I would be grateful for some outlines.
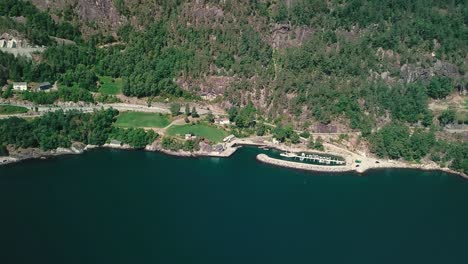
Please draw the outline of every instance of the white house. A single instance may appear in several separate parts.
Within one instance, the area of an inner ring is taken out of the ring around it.
[[[196,140],[197,137],[195,135],[189,134],[185,134],[185,140]]]
[[[13,38],[14,39],[10,39],[7,43],[7,48],[17,48],[17,40]]]
[[[220,125],[228,125],[230,124],[230,120],[227,118],[219,118],[215,120],[215,124],[216,123]]]
[[[27,82],[14,82],[13,85],[13,90],[22,91],[26,91],[27,89]]]

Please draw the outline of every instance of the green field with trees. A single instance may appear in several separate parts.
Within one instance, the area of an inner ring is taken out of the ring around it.
[[[50,112],[42,116],[29,121],[14,117],[6,119],[0,119],[0,145],[11,145],[15,147],[28,148],[40,148],[44,150],[51,150],[60,147],[70,147],[72,142],[81,142],[85,144],[98,145],[104,144],[107,140],[112,130],[118,111],[113,109],[108,109],[95,112],[91,114],[86,114],[79,111],[70,111],[66,112],[62,111]]]
[[[214,126],[203,123],[196,124],[192,124],[180,125],[174,125],[169,127],[166,131],[168,135],[173,136],[179,135],[183,137],[186,134],[191,134],[200,137],[202,137],[212,142],[221,142],[227,136],[227,132],[222,129],[218,128]]]
[[[102,145],[111,140],[115,139],[136,148],[142,148],[157,139],[159,135],[152,130],[148,131],[141,129],[124,129],[113,126],[119,111],[112,109],[108,109],[93,112],[95,113],[85,113],[78,111],[62,111],[50,112],[40,117],[31,120],[27,120],[14,117],[6,119],[0,119],[0,150],[7,154],[5,146],[11,146],[15,148],[39,148],[43,150],[52,150],[60,147],[69,148],[73,142],[80,142],[85,144],[98,145]]]
[[[121,78],[114,78],[107,76],[100,76],[99,79],[100,84],[99,91],[101,94],[114,95],[121,94],[122,92],[123,82]]]
[[[115,125],[119,127],[128,128],[141,128],[148,127],[161,128],[165,127],[169,125],[171,119],[166,115],[158,113],[133,112],[122,112],[117,118]]]
[[[28,109],[24,107],[9,105],[0,105],[0,115],[7,115],[16,114],[27,113],[28,111]]]

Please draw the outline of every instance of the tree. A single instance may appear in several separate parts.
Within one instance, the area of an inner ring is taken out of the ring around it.
[[[299,135],[295,132],[293,132],[290,137],[291,143],[296,144],[300,143],[300,139]]]
[[[323,140],[320,136],[315,140],[315,142],[313,137],[310,137],[308,141],[307,146],[309,149],[313,149],[321,151],[324,151]]]
[[[238,114],[239,110],[237,107],[233,106],[234,107],[229,108],[227,112],[228,112],[229,120],[232,122],[234,122]]]
[[[190,111],[190,107],[188,103],[185,105],[185,114],[186,116],[190,116],[191,112]]]
[[[266,127],[264,123],[261,123],[257,125],[256,135],[259,136],[264,136],[266,132]]]
[[[274,128],[273,133],[274,138],[281,142],[283,142],[285,141],[287,137],[287,133],[285,128],[280,124]]]
[[[235,122],[237,127],[241,128],[245,128],[254,127],[255,125],[255,116],[256,110],[252,103],[248,103],[245,107],[238,111],[232,111],[235,113],[234,122]]]
[[[315,144],[314,139],[313,137],[310,137],[307,143],[307,147],[310,149],[314,149]]]
[[[288,18],[288,10],[286,5],[284,1],[278,1],[277,10],[276,9],[275,20],[276,22],[281,23],[286,22]]]
[[[433,124],[433,120],[434,116],[432,113],[433,112],[427,111],[424,115],[422,120],[422,124],[426,127],[427,127]]]
[[[0,156],[8,156],[9,154],[8,150],[4,145],[0,145]]]
[[[436,77],[432,78],[428,86],[427,90],[428,94],[431,98],[438,99],[442,99],[449,95],[453,90],[453,86],[451,81],[449,78],[445,77]]]
[[[435,143],[435,136],[433,132],[432,131],[428,132],[426,132],[422,129],[419,128],[414,131],[410,138],[410,144],[412,152],[412,158],[416,160],[418,160],[428,154],[431,148]]]
[[[206,117],[207,122],[212,123],[214,123],[215,122],[215,118],[212,112],[213,111],[209,111]]]
[[[323,140],[320,136],[315,140],[314,147],[314,149],[322,151],[324,151]]]
[[[179,115],[180,111],[180,104],[178,103],[172,103],[170,106],[170,111],[173,116],[175,116]]]
[[[198,118],[199,116],[199,115],[196,110],[195,105],[192,109],[191,116],[194,118]]]
[[[411,159],[410,136],[408,127],[401,123],[393,122],[382,127],[381,129],[371,136],[370,140],[371,146],[371,151],[376,154],[380,157],[388,157],[392,159],[398,159],[402,157],[406,159]]]
[[[280,123],[273,131],[274,139],[275,137],[278,141],[283,142],[287,139],[290,139],[293,134],[295,133],[291,125],[284,126],[284,128]]]
[[[439,117],[439,119],[438,117],[441,126],[443,127],[454,122],[456,117],[456,112],[452,109],[449,108],[449,109],[443,111]]]
[[[310,132],[306,130],[304,131],[299,135],[304,138],[309,138],[310,136]]]
[[[172,151],[177,151],[183,148],[183,144],[174,138],[172,137],[166,136],[162,138],[161,143],[162,148],[171,150]]]
[[[12,85],[10,85],[4,90],[6,91],[3,91],[1,96],[3,99],[7,99],[13,96],[13,92]]]
[[[0,87],[4,85],[4,83],[5,85],[9,76],[9,73],[7,68],[2,65],[0,65]]]
[[[154,96],[150,96],[149,98],[148,96],[147,102],[147,106],[150,107],[152,106],[152,103],[154,99]]]

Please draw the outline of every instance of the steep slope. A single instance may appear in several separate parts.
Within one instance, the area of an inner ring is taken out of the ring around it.
[[[34,0],[35,4],[59,20],[69,20],[80,25],[86,37],[97,32],[88,29],[93,28],[107,34],[117,34],[121,44],[102,46],[107,48],[92,51],[97,57],[83,59],[71,65],[81,64],[97,74],[121,77],[125,80],[124,94],[131,96],[145,97],[166,94],[181,96],[199,95],[208,98],[221,97],[224,107],[248,105],[251,101],[266,116],[273,118],[280,116],[303,123],[307,120],[317,121],[323,124],[340,123],[352,128],[370,131],[370,127],[396,119],[412,123],[427,121],[432,116],[426,105],[430,94],[426,92],[433,77],[463,93],[467,85],[468,51],[467,6],[465,1],[412,1],[396,0],[383,3],[377,0],[320,1],[316,0],[266,1],[222,1],[104,0],[94,1],[84,0],[46,1]],[[47,65],[61,69],[53,75],[58,79],[67,69],[55,66],[51,55],[56,51],[50,50]],[[78,58],[84,54],[77,49],[69,53]],[[396,101],[401,103],[389,105],[388,101]]]
[[[41,10],[49,12],[55,20],[72,22],[80,25],[82,33],[86,36],[89,36],[98,33],[111,34],[117,32],[118,28],[126,22],[126,18],[119,13],[112,0],[32,0],[33,4]]]

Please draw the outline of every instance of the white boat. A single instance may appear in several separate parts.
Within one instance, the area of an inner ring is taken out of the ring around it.
[[[280,156],[290,158],[296,157],[297,156],[293,153],[283,152],[285,153],[281,153]]]

